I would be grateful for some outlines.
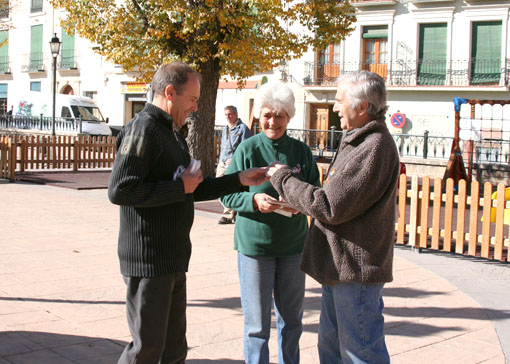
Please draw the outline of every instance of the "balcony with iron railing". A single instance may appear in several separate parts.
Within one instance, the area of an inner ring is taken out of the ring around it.
[[[442,60],[420,60],[414,61],[397,59],[389,63],[373,64],[357,61],[353,61],[325,64],[318,62],[305,62],[304,85],[309,86],[319,86],[328,87],[335,86],[338,78],[344,74],[360,70],[369,70],[377,73],[387,80],[387,86],[400,87],[440,86],[451,87],[488,86],[492,87],[501,86],[510,86],[510,59],[506,59],[503,63],[500,59],[453,60],[449,62]]]
[[[43,52],[35,52],[31,53],[22,55],[22,61],[21,68],[22,72],[44,72],[46,69],[44,62],[44,56]]]
[[[78,68],[78,57],[75,50],[73,49],[65,49],[61,51],[60,58],[57,67],[60,70],[77,70]]]

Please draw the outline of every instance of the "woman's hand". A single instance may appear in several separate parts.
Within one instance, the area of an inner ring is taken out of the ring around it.
[[[254,196],[253,200],[253,204],[255,209],[258,210],[263,213],[268,213],[272,212],[276,210],[280,207],[278,204],[271,203],[268,201],[273,201],[277,202],[278,200],[267,194],[263,193],[256,193]]]

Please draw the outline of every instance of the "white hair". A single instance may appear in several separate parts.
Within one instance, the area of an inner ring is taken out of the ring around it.
[[[350,101],[350,105],[351,109],[355,109],[362,101],[369,101],[368,115],[377,120],[385,120],[385,114],[388,108],[387,103],[387,95],[384,78],[375,73],[364,70],[353,72],[342,76],[339,80],[339,84],[346,83],[351,85],[347,91]]]
[[[262,108],[267,107],[277,112],[285,111],[291,120],[295,114],[295,97],[292,89],[282,82],[265,83],[260,87],[255,97],[253,109],[253,114],[255,118],[260,119],[261,111]]]

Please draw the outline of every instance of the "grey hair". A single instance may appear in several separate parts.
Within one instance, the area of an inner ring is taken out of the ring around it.
[[[228,110],[233,113],[238,113],[237,108],[235,106],[229,105],[230,106],[226,106],[224,109],[224,111]]]
[[[368,114],[369,116],[376,120],[383,121],[385,120],[385,115],[388,108],[387,103],[387,93],[384,79],[376,73],[364,70],[353,72],[341,76],[338,84],[347,83],[352,86],[348,88],[347,92],[350,102],[351,109],[355,109],[362,101],[369,101]]]
[[[255,97],[253,109],[253,114],[255,118],[260,119],[261,111],[262,108],[267,107],[277,112],[285,111],[291,120],[295,114],[295,97],[292,89],[282,82],[275,82],[273,83],[267,83],[262,85],[259,89]]]
[[[168,85],[173,85],[178,95],[181,94],[183,87],[188,82],[190,74],[201,82],[201,75],[189,65],[183,62],[171,62],[160,67],[154,76],[151,84],[151,88],[153,97],[156,95],[164,95],[165,90]]]

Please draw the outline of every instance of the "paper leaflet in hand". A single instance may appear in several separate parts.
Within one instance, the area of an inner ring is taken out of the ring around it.
[[[265,200],[270,204],[272,204],[279,205],[281,207],[289,207],[289,205],[284,201],[278,200],[274,200],[269,199]]]
[[[201,161],[196,159],[192,158],[189,167],[190,165],[190,172],[193,174],[197,172],[200,168],[201,165]]]
[[[279,209],[272,211],[274,212],[282,215],[288,217],[290,217],[294,214],[288,211],[282,210],[284,209],[279,208]]]
[[[279,205],[280,207],[276,210],[272,211],[274,212],[282,215],[287,217],[291,217],[293,215],[291,212],[283,210],[282,208],[285,207],[289,207],[289,205],[284,201],[273,199],[271,199],[267,198],[266,201],[267,202],[271,204]]]
[[[197,159],[192,158],[190,162],[190,173],[194,174],[195,173],[200,169],[201,164],[200,160],[195,160]],[[185,170],[184,166],[180,165],[179,165],[177,169],[174,173],[173,178],[174,181],[178,178],[183,174]]]

